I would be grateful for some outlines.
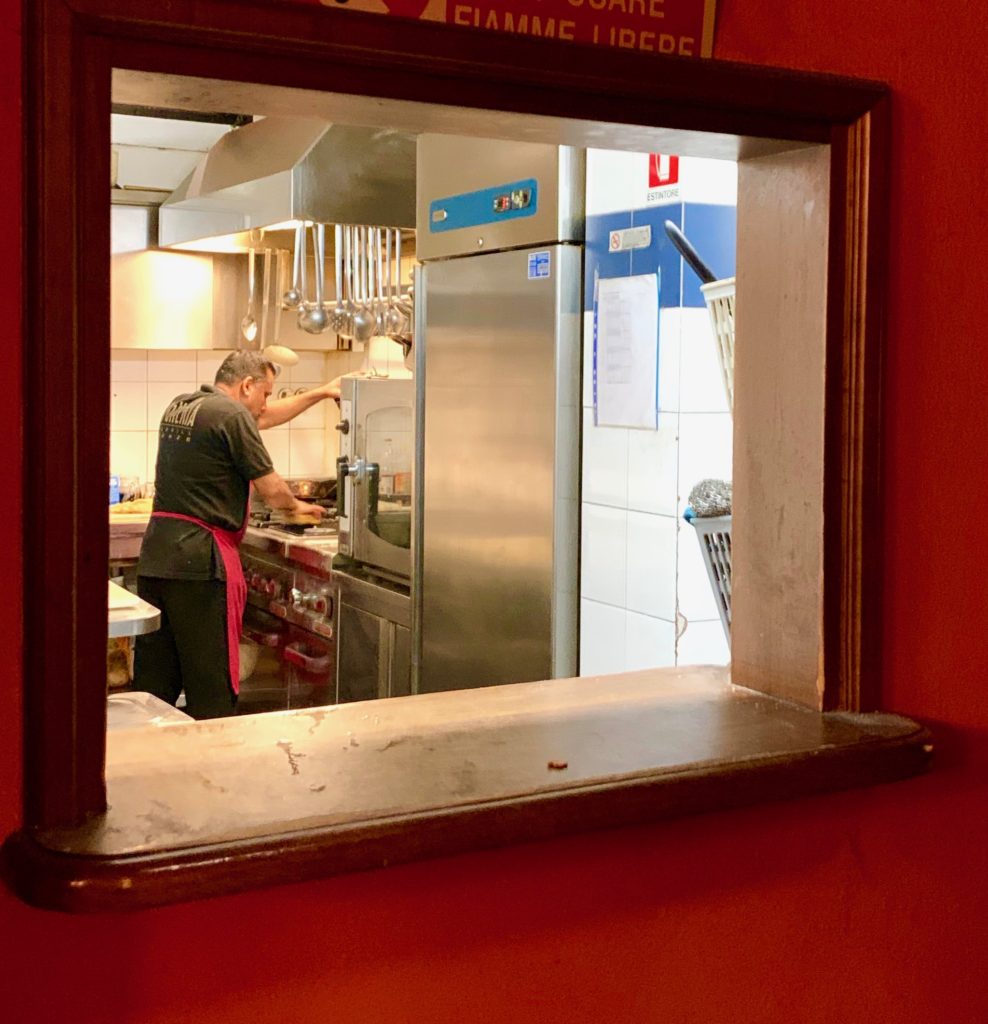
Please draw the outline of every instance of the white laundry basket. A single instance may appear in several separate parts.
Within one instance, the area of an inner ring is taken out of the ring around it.
[[[720,366],[730,411],[733,413],[733,392],[735,317],[735,277],[717,280],[700,286],[711,319]]]
[[[731,624],[732,544],[731,531],[732,515],[704,517],[694,516],[688,520],[696,532],[705,566],[710,580],[720,618],[729,643]]]

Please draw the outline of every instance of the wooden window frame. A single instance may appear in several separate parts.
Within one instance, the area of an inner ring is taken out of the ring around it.
[[[25,266],[25,496],[44,495],[44,506],[60,515],[25,516],[25,705],[25,828],[6,845],[19,892],[33,902],[77,910],[69,890],[87,870],[50,851],[41,836],[85,826],[105,812],[105,603],[107,447],[109,424],[109,262],[91,254],[111,251],[106,206],[111,70],[115,67],[430,102],[454,99],[459,106],[719,134],[829,145],[831,153],[823,468],[822,711],[826,714],[874,711],[879,705],[879,542],[864,526],[878,513],[881,350],[887,250],[888,92],[882,84],[763,67],[658,57],[294,4],[186,0],[156,7],[123,0],[41,0],[27,6]],[[825,785],[818,777],[806,792],[908,775],[923,769],[930,748],[923,731],[911,723],[895,735],[900,761],[867,767],[852,759]],[[288,857],[281,870],[240,873],[237,888],[300,876]],[[376,860],[395,860],[486,844],[460,837]],[[579,828],[545,821],[502,833],[498,842]],[[609,816],[615,824],[671,812],[644,806]],[[134,898],[134,906],[188,897],[191,888],[172,896],[160,881],[154,895]],[[309,859],[303,877],[363,866],[375,861],[328,866]],[[764,797],[801,791],[782,778]],[[133,864],[120,868],[114,894],[126,889]],[[231,891],[218,882],[198,892]]]

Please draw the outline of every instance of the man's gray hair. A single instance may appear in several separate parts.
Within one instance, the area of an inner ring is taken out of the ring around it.
[[[219,384],[233,385],[248,377],[259,379],[265,377],[268,371],[277,377],[278,369],[274,363],[264,358],[261,353],[247,350],[239,350],[230,353],[223,361],[216,373],[214,383]]]

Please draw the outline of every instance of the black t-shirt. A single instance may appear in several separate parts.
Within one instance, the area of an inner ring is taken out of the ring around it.
[[[176,396],[166,410],[160,423],[153,509],[190,516],[228,531],[239,531],[245,519],[250,482],[273,471],[273,466],[254,419],[246,407],[214,388],[205,384],[198,392]],[[167,518],[152,518],[144,535],[138,567],[139,575],[173,579],[224,579],[226,574],[210,533],[187,521]]]

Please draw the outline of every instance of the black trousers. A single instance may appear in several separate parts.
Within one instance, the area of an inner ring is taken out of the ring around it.
[[[187,713],[197,720],[234,715],[237,701],[231,682],[228,661],[226,598],[225,582],[220,580],[192,581],[139,576],[138,595],[161,610],[161,625],[157,631],[136,637],[134,689],[150,693],[174,706],[181,692],[185,691]]]

